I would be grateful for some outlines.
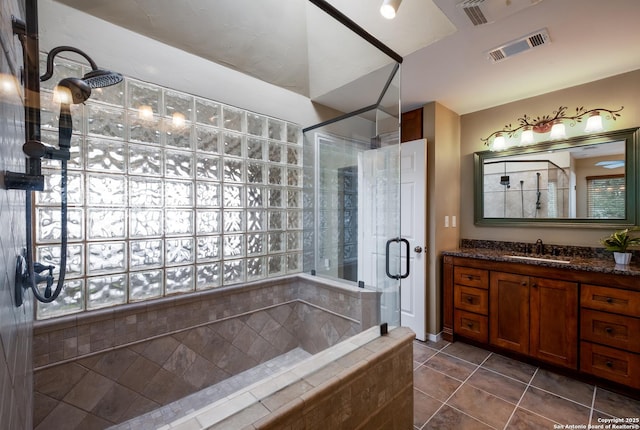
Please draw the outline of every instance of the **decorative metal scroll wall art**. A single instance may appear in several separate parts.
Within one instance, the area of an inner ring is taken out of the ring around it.
[[[567,115],[567,106],[561,106],[550,114],[533,118],[526,114],[519,118],[515,127],[510,123],[504,126],[502,130],[495,131],[485,138],[480,139],[492,150],[504,150],[513,145],[506,140],[521,137],[517,145],[521,146],[535,143],[534,133],[550,133],[549,138],[553,140],[566,138],[565,125],[574,126],[587,118],[585,132],[589,133],[603,131],[604,129],[602,122],[603,115],[608,120],[614,120],[621,116],[619,112],[623,110],[623,106],[616,110],[597,108],[588,110],[583,107],[576,107],[574,115]]]

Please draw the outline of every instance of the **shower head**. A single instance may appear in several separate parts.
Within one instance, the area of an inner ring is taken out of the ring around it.
[[[63,78],[58,84],[55,89],[55,93],[61,104],[77,104],[82,103],[90,97],[91,93],[91,87],[84,79],[74,78]]]
[[[90,88],[102,88],[117,84],[123,80],[123,76],[118,73],[100,69],[94,69],[87,73],[83,76],[82,80],[88,84]]]
[[[104,70],[98,68],[95,62],[84,52],[77,48],[69,46],[60,46],[51,50],[47,57],[46,70],[45,74],[40,77],[40,81],[45,81],[49,79],[53,76],[54,63],[54,59],[57,54],[64,51],[73,52],[80,55],[85,58],[91,67],[92,70],[85,74],[82,79],[89,88],[101,88],[117,84],[123,80],[123,76],[121,74]]]

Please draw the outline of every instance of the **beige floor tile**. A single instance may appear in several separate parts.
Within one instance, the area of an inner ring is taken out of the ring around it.
[[[525,363],[496,354],[492,354],[481,366],[495,371],[506,376],[513,378],[525,383],[529,383],[537,368]]]
[[[529,387],[522,400],[518,406],[538,414],[556,422],[574,424],[588,424],[590,415],[590,409],[577,403],[565,399],[533,387]]]
[[[594,386],[586,384],[562,375],[557,374],[540,368],[532,380],[531,385],[553,393],[566,398],[577,402],[590,408],[593,400]]]
[[[475,364],[481,364],[491,353],[483,349],[479,348],[460,342],[456,342],[449,345],[441,351],[445,353]]]
[[[422,343],[414,342],[413,347],[413,360],[419,363],[423,363],[437,352],[435,349],[428,347]]]
[[[495,372],[482,368],[480,368],[470,377],[466,383],[496,396],[515,405],[520,399],[526,388],[525,384],[516,380],[504,376]]]
[[[428,395],[441,401],[444,401],[460,386],[461,382],[455,379],[427,367],[423,366],[414,371],[414,387]]]
[[[640,417],[640,402],[627,397],[601,388],[597,388],[594,405],[594,409],[619,418],[636,418]]]
[[[517,408],[507,425],[505,430],[520,430],[543,429],[553,429],[556,423],[541,416],[520,408]]]
[[[424,365],[431,368],[439,371],[453,378],[463,381],[477,368],[477,365],[467,362],[452,356],[440,352],[426,361]]]
[[[431,397],[415,389],[414,390],[414,411],[413,415],[414,419],[414,426],[418,427],[422,427],[444,403]]]
[[[457,409],[495,428],[503,428],[508,421],[516,405],[507,402],[497,397],[464,383],[447,402],[448,405]]]
[[[431,418],[423,428],[425,430],[490,430],[491,427],[467,415],[460,411],[445,405]]]

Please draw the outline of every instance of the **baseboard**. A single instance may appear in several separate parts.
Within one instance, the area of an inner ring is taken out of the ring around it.
[[[442,332],[441,332],[437,334],[426,333],[425,335],[425,339],[423,340],[416,336],[416,339],[421,341],[425,341],[438,342],[442,340]]]
[[[442,340],[442,332],[435,334],[427,333],[427,339],[432,342],[438,342]]]

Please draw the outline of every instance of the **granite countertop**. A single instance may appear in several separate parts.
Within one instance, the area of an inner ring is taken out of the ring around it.
[[[480,259],[484,260],[528,264],[538,266],[571,269],[620,275],[635,276],[640,277],[640,263],[634,255],[630,264],[626,266],[616,265],[613,258],[592,258],[581,256],[557,256],[528,254],[501,249],[471,248],[460,248],[456,250],[443,251],[442,255]],[[527,258],[514,258],[509,256],[521,256]],[[536,260],[535,258],[544,258],[545,261]]]

